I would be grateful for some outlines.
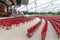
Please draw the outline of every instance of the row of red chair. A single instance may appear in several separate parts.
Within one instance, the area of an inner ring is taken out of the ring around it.
[[[55,29],[58,35],[58,39],[60,35],[60,16],[57,15],[57,16],[53,16],[53,15],[52,16],[41,16],[41,18],[42,18],[46,20],[46,19],[50,21]],[[44,34],[42,38],[43,40],[46,40],[44,39],[45,36],[44,36],[45,34],[43,33]],[[41,34],[43,34],[41,33]]]
[[[54,20],[59,23],[60,23],[60,20]]]
[[[51,19],[59,23],[60,23],[60,20],[58,18],[52,17],[48,17],[48,19]]]
[[[43,28],[41,32],[42,40],[45,40],[46,35],[48,27],[48,23],[46,19],[45,22],[45,23]]]
[[[59,24],[60,22],[60,16],[55,16],[57,17],[53,16],[43,16],[44,19],[51,19],[57,21]]]
[[[60,32],[60,24],[59,23],[55,21],[50,19],[50,21],[55,29],[58,35],[59,38]]]
[[[58,38],[60,34],[60,23],[56,22],[54,22],[56,26],[58,29]]]
[[[38,29],[42,22],[42,20],[40,21],[36,24],[32,26],[32,27],[27,30],[27,36],[30,37],[33,35],[34,31],[36,31],[37,27]]]
[[[36,18],[33,17],[21,17],[17,18],[12,18],[0,19],[0,26],[4,26],[2,27],[6,26],[4,27],[10,27],[15,24],[17,25],[18,24],[27,22],[32,20]]]

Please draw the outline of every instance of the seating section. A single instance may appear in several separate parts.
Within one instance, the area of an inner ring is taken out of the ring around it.
[[[59,23],[60,23],[60,20],[54,20]]]
[[[35,17],[20,17],[18,18],[12,18],[0,19],[0,26],[6,27],[10,27],[15,24],[18,25],[18,24],[27,22],[31,21],[35,19]]]
[[[60,24],[59,23],[55,21],[50,19],[51,24],[52,24],[55,29],[57,34],[58,34],[58,38],[60,34]]]
[[[41,34],[42,40],[45,40],[46,35],[48,27],[48,23],[46,19],[45,22],[45,23],[43,28],[41,32]]]
[[[36,31],[37,27],[38,29],[41,24],[42,20],[40,21],[36,24],[32,26],[32,27],[27,30],[27,36],[30,37],[33,35],[34,31]]]
[[[60,16],[58,15],[52,15],[50,16],[40,16],[42,19],[49,20],[55,29],[57,34],[58,34],[58,39],[60,35]],[[45,40],[44,37],[46,36],[42,37],[43,40]],[[45,28],[44,27],[44,29],[45,29]],[[41,34],[42,36],[42,33]]]
[[[45,15],[41,15],[43,16],[31,16],[25,17],[21,16],[23,17],[12,18],[0,19],[0,26],[4,27],[2,28],[7,27],[7,28],[10,27],[15,24],[18,25],[18,24],[28,22],[33,20],[37,17],[41,19],[41,21],[40,21],[36,24],[31,27],[32,28],[27,29],[27,36],[30,37],[31,37],[40,26],[42,22],[42,19],[46,20],[45,21],[44,27],[42,28],[41,33],[42,40],[45,40],[46,35],[48,28],[48,21],[50,21],[56,31],[56,32],[58,36],[59,39],[60,33],[60,15],[50,15],[52,16],[48,15],[49,16]]]

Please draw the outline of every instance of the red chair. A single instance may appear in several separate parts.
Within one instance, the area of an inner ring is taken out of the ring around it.
[[[42,20],[40,21],[36,24],[27,30],[27,36],[30,37],[33,35],[34,31],[36,31],[37,28],[38,30],[38,28],[41,24]]]
[[[59,23],[55,21],[50,19],[50,21],[55,29],[57,34],[58,34],[58,38],[59,38],[60,32],[60,24]]]
[[[60,35],[60,24],[56,22],[55,21],[56,28],[59,28],[57,29],[58,39]]]
[[[47,20],[45,20],[45,23],[43,28],[41,32],[42,40],[45,40],[47,30],[48,24]]]

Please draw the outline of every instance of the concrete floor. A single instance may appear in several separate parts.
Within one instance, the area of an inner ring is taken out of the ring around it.
[[[15,25],[13,25],[14,27],[11,29],[6,31],[5,29],[1,30],[0,31],[0,40],[41,40],[41,31],[43,27],[45,22],[43,18],[42,21],[42,23],[40,27],[39,27],[31,38],[29,38],[26,36],[27,32],[27,29],[31,27],[40,21],[40,20],[41,19],[37,18],[33,20],[27,23],[27,22],[23,24],[21,24],[17,27],[15,27]],[[53,27],[49,21],[48,22],[48,28],[47,33],[46,40],[58,40],[57,34],[56,33]]]

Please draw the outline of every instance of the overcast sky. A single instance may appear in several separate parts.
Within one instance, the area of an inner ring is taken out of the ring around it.
[[[36,3],[35,3],[35,0],[29,0],[29,2],[27,6],[26,5],[21,5],[21,7],[18,8],[18,10],[20,10],[20,11],[26,11],[28,9],[28,11],[30,11],[31,12],[32,11],[33,12],[33,11],[40,12],[40,11],[46,11],[47,12],[47,11],[60,11],[60,0],[36,0]],[[32,3],[32,2],[34,2]],[[36,5],[37,4],[37,5]]]

